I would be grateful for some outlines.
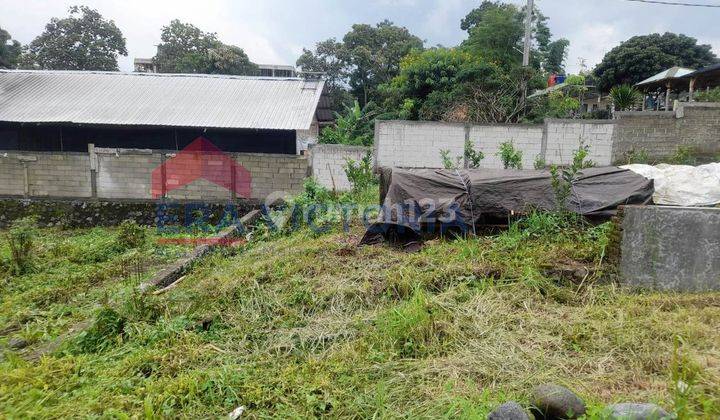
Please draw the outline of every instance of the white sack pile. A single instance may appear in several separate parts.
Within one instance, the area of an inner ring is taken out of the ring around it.
[[[623,169],[628,169],[649,179],[654,179],[655,191],[653,198],[654,203],[660,205],[693,206],[714,206],[720,204],[720,163],[712,163],[695,167],[689,166],[661,164],[656,166],[637,164],[622,166]]]

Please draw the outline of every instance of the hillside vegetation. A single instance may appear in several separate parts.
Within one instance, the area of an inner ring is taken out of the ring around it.
[[[606,280],[613,275],[611,250],[616,233],[612,223],[596,226],[578,225],[550,215],[535,214],[502,233],[474,238],[430,241],[419,253],[408,254],[389,246],[356,247],[364,228],[355,223],[347,234],[338,228],[321,235],[305,229],[289,234],[259,237],[240,248],[218,252],[196,267],[176,289],[158,296],[139,296],[119,284],[138,283],[141,279],[115,270],[97,282],[68,277],[59,289],[46,284],[46,276],[5,276],[2,297],[1,330],[16,322],[26,332],[36,316],[47,320],[49,335],[57,336],[65,326],[88,315],[91,328],[67,338],[55,351],[34,361],[7,350],[0,366],[0,412],[5,417],[174,417],[203,418],[223,416],[242,404],[249,418],[367,417],[449,417],[482,418],[496,405],[512,398],[526,404],[531,387],[550,380],[572,388],[590,404],[590,418],[600,418],[605,403],[625,401],[650,401],[677,412],[681,418],[717,418],[720,414],[720,293],[689,295],[625,292]],[[41,299],[25,290],[51,289]],[[47,237],[68,234],[45,230]],[[71,290],[61,299],[53,294]]]

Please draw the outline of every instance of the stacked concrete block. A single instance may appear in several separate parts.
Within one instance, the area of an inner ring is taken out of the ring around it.
[[[503,164],[500,155],[500,150],[502,143],[508,142],[512,143],[514,148],[522,152],[522,167],[525,169],[533,169],[535,158],[541,153],[541,149],[543,134],[543,130],[541,126],[529,125],[476,125],[474,126],[469,126],[469,138],[472,142],[475,149],[482,152],[485,157],[481,163],[480,168],[499,169],[503,168]]]
[[[117,154],[97,154],[98,159],[97,178],[97,196],[101,198],[148,199],[152,198],[151,192],[152,182],[152,172],[161,165],[161,153],[147,153],[129,154],[119,153]]]
[[[25,170],[23,164],[19,158],[23,156],[29,156],[19,152],[2,152],[0,155],[0,195],[5,196],[23,196],[25,193]]]
[[[375,151],[378,166],[417,168],[435,168],[442,167],[441,150],[448,150],[451,157],[463,156],[466,132],[464,124],[433,122],[407,121],[377,121],[376,126],[376,134]]]
[[[565,165],[571,163],[574,155],[581,145],[589,147],[589,159],[599,166],[607,166],[611,164],[612,158],[612,148],[614,128],[614,124],[610,121],[561,120],[546,120],[546,145],[545,160],[547,164]]]
[[[347,191],[353,188],[347,177],[345,170],[348,159],[358,162],[364,158],[371,149],[366,147],[356,146],[315,144],[310,147],[310,154],[312,174],[320,184],[327,188],[339,191]]]
[[[262,200],[271,197],[280,197],[287,194],[295,194],[301,191],[304,179],[308,176],[308,160],[306,156],[270,154],[255,154],[233,153],[233,158],[241,165],[250,172],[252,179],[251,185],[252,193],[252,198]]]

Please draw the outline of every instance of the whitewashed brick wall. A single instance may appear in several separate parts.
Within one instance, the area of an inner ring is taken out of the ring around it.
[[[546,164],[571,164],[575,151],[583,144],[589,147],[589,158],[599,166],[607,166],[612,164],[612,156],[613,136],[615,125],[612,121],[563,120],[546,120],[547,144],[545,158]]]
[[[310,157],[313,176],[317,179],[319,183],[327,188],[334,189],[338,191],[347,191],[351,189],[353,185],[348,181],[345,170],[347,159],[351,159],[357,162],[361,160],[371,149],[366,147],[354,146],[337,145],[315,144],[310,147]]]
[[[378,166],[417,168],[437,168],[442,167],[441,150],[450,150],[450,156],[462,156],[464,151],[465,133],[465,126],[461,124],[454,124],[438,122],[398,121],[377,121],[375,131],[375,152]]]
[[[590,147],[590,158],[599,165],[611,165],[614,125],[613,121],[568,120],[549,120],[543,125],[506,124],[502,125],[469,125],[411,121],[379,121],[376,125],[376,142],[375,146],[378,166],[420,168],[442,168],[440,150],[451,150],[450,157],[463,157],[466,136],[473,144],[475,149],[482,152],[485,157],[479,167],[493,169],[504,167],[499,154],[501,143],[511,142],[515,148],[521,151],[523,156],[522,165],[523,169],[533,169],[538,158],[544,159],[547,164],[571,164],[574,153],[582,142]]]
[[[481,168],[496,169],[503,169],[503,164],[499,154],[501,144],[505,142],[511,142],[516,149],[521,150],[523,154],[522,167],[525,169],[532,169],[536,158],[541,152],[541,148],[543,137],[543,130],[541,126],[523,125],[498,125],[484,126],[476,125],[470,127],[469,137],[473,144],[475,149],[482,152],[485,156],[480,165]]]

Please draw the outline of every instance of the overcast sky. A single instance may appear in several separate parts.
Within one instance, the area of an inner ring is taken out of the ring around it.
[[[217,32],[220,41],[242,47],[255,63],[294,64],[303,47],[311,47],[315,42],[332,37],[342,38],[353,23],[376,23],[386,18],[409,29],[413,33],[425,40],[427,46],[437,45],[454,46],[464,39],[465,33],[460,30],[460,20],[481,0],[375,0],[357,1],[335,0],[206,0],[202,1],[168,0],[84,0],[0,0],[0,27],[9,31],[14,38],[25,44],[42,32],[45,24],[54,16],[65,16],[71,4],[85,4],[98,9],[105,18],[113,19],[126,37],[129,56],[119,58],[121,70],[132,70],[133,57],[152,57],[160,35],[160,28],[174,18],[191,23],[206,31]],[[584,58],[590,68],[599,62],[605,53],[622,41],[634,35],[669,31],[683,33],[697,38],[702,43],[711,44],[716,54],[720,55],[720,9],[684,7],[637,3],[621,0],[535,0],[537,4],[550,19],[549,24],[554,36],[568,38],[571,42],[567,65],[569,72],[578,72],[580,58]],[[693,3],[720,4],[720,0],[686,0]]]

